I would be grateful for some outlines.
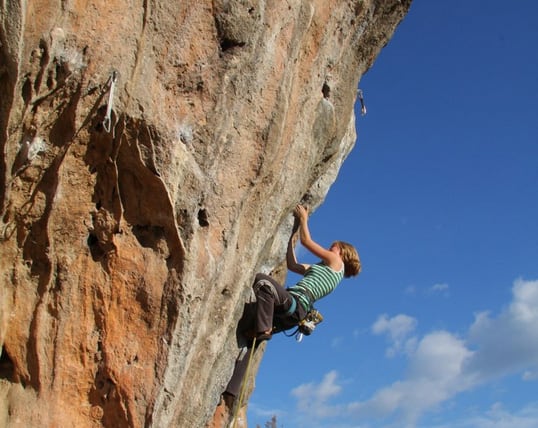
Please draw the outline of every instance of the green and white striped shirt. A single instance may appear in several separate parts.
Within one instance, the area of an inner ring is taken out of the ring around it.
[[[311,265],[301,280],[294,286],[289,288],[288,291],[299,300],[303,307],[308,311],[314,302],[324,297],[333,291],[344,277],[344,266],[340,271],[336,271],[321,262],[316,264]]]

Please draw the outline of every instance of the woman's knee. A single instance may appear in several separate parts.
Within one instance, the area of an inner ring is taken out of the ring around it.
[[[267,281],[271,281],[273,280],[269,275],[261,273],[257,273],[255,277],[255,281],[254,282],[255,284],[260,281],[263,280]]]

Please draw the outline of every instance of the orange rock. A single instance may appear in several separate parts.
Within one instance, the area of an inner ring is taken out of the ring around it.
[[[30,2],[9,1],[0,14],[0,144],[2,160],[0,164],[0,426],[144,426],[204,427],[213,417],[215,405],[230,376],[238,350],[235,329],[255,271],[279,269],[292,222],[291,209],[301,200],[314,208],[321,203],[356,139],[353,110],[358,82],[407,11],[411,0],[365,1],[320,0],[282,4],[277,2],[203,0],[194,2],[111,0],[56,2],[37,0]],[[110,120],[110,133],[102,122]],[[219,407],[215,419],[225,415]]]

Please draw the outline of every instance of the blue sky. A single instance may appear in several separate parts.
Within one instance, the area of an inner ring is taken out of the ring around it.
[[[312,236],[324,246],[339,238],[356,244],[364,266],[360,277],[344,281],[335,292],[317,304],[326,319],[311,336],[298,343],[279,334],[269,342],[249,405],[249,426],[262,426],[274,413],[284,428],[393,428],[538,428],[538,24],[538,3],[532,0],[478,2],[466,0],[450,1],[414,0],[410,11],[359,86],[364,90],[368,114],[357,118],[358,141],[323,204],[310,218]],[[290,275],[288,285],[297,278]]]

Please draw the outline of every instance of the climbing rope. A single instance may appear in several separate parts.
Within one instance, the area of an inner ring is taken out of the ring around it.
[[[232,428],[236,428],[237,418],[240,409],[242,405],[243,400],[250,369],[252,358],[255,350],[256,344],[256,337],[254,337],[246,369],[243,380],[242,380],[239,398],[237,403],[236,403],[234,411]]]
[[[357,91],[357,95],[360,101],[361,105],[361,115],[366,115],[367,111],[364,100],[363,93],[361,89],[358,89]]]
[[[117,72],[113,71],[111,76],[109,80],[110,80],[110,88],[108,101],[107,106],[106,114],[102,124],[106,132],[110,132],[111,126],[111,115],[113,106],[114,92],[117,80]]]

